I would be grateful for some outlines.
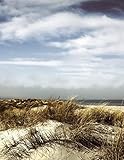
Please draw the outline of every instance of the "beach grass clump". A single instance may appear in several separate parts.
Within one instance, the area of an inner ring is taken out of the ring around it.
[[[123,127],[124,123],[124,111],[120,110],[116,110],[105,107],[106,106],[102,107],[98,106],[98,107],[91,108],[87,108],[79,111],[78,115],[77,113],[78,119],[78,123],[90,122],[90,121],[99,123],[109,125],[121,127]]]
[[[45,115],[47,115],[48,118],[51,119],[61,122],[65,123],[74,124],[77,120],[77,116],[74,114],[76,109],[80,109],[80,105],[76,104],[73,100],[63,101],[55,100],[53,101],[48,101],[48,103],[46,109],[43,110],[45,111],[43,111]]]
[[[21,127],[27,127],[32,126],[38,123],[44,122],[44,121],[49,119],[54,120],[65,123],[73,124],[78,120],[75,118],[78,118],[74,113],[76,109],[80,108],[80,106],[71,100],[67,101],[53,100],[49,100],[46,102],[42,103],[42,105],[37,107],[34,105],[35,107],[30,106],[26,107],[13,107],[7,108],[4,110],[0,112],[0,119],[1,125],[0,123],[1,130],[12,128]],[[32,101],[31,105],[33,103]]]
[[[0,113],[0,118],[1,124],[0,129],[2,130],[6,130],[12,128],[27,127],[29,127],[38,123],[38,122],[42,122],[46,119],[44,119],[42,115],[41,117],[41,111],[39,115],[39,111],[35,110],[37,111],[33,111],[29,109],[24,108],[22,109],[12,108],[10,109],[5,110],[1,115]]]
[[[120,130],[119,130],[115,137],[114,136],[113,140],[109,146],[103,146],[102,151],[103,156],[102,154],[102,160],[124,160],[124,130],[122,129]]]

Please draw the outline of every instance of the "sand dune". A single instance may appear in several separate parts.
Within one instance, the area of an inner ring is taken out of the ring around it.
[[[76,103],[72,100],[68,101],[50,100],[46,101],[38,100],[12,100],[7,101],[7,105],[2,105],[0,115],[1,122],[0,141],[0,159],[3,160],[42,160],[54,160],[52,159],[61,160],[101,160],[111,160],[109,159],[123,160],[124,156],[124,147],[123,143],[124,139],[124,132],[123,128],[124,124],[124,108],[121,106],[108,106],[104,104],[99,106],[93,105],[82,106]],[[13,102],[15,104],[12,106]],[[118,155],[118,158],[115,156]]]

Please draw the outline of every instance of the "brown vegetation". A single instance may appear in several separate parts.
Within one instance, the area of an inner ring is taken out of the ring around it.
[[[106,106],[100,107],[102,106],[97,106],[99,107],[91,108],[87,108],[84,110],[80,110],[78,114],[78,123],[90,122],[91,121],[103,124],[110,125],[114,126],[123,127],[124,123],[124,111],[120,110],[115,110],[111,108],[107,108]]]
[[[21,159],[24,155],[27,156],[31,155],[30,150],[37,150],[38,147],[50,146],[55,145],[62,145],[68,148],[71,148],[79,151],[86,150],[91,152],[95,150],[99,154],[94,154],[94,158],[93,156],[92,159],[103,160],[123,160],[124,158],[124,110],[116,110],[108,108],[105,106],[100,106],[93,108],[83,106],[83,107],[76,103],[72,100],[67,101],[55,100],[43,100],[45,101],[39,100],[11,100],[5,101],[5,100],[0,103],[1,108],[0,109],[0,114],[1,130],[5,130],[11,128],[18,128],[22,127],[24,128],[29,127],[30,129],[29,133],[23,138],[18,141],[14,141],[8,145],[6,145],[3,152],[8,153],[10,158],[14,158],[15,154]],[[38,131],[35,127],[35,125],[42,122],[43,123],[48,120],[52,120],[60,122],[64,124],[57,128],[54,135],[50,132],[45,138],[42,133]],[[25,144],[27,149],[25,151],[25,147],[22,147],[22,144]],[[28,148],[29,152],[26,152]]]

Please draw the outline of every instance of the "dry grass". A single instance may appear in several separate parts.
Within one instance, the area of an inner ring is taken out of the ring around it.
[[[3,112],[0,116],[1,126],[0,125],[1,130],[6,130],[10,128],[29,127],[38,123],[39,122],[43,122],[45,120],[42,115],[41,112],[37,111],[31,111],[29,108],[28,110],[24,108],[25,109],[20,109],[14,108],[12,109],[8,109]]]
[[[79,105],[78,105],[72,101],[65,101],[51,100],[47,101],[49,102],[45,102],[45,105],[41,104],[43,105],[38,107],[33,107],[31,106],[22,108],[12,107],[10,105],[10,109],[9,107],[2,109],[0,113],[1,129],[7,129],[17,127],[27,127],[44,121],[49,119],[56,120],[60,122],[67,123],[71,123],[71,124],[75,123],[77,116],[74,115],[74,111],[78,108],[80,108]]]
[[[84,150],[91,151],[95,149],[98,150],[99,154],[95,160],[123,160],[124,158],[124,110],[116,110],[108,108],[105,106],[99,106],[94,108],[82,107],[76,103],[72,100],[67,101],[55,100],[50,100],[45,101],[39,100],[18,100],[14,101],[14,100],[4,103],[7,101],[1,102],[0,113],[1,130],[5,130],[11,128],[17,128],[24,127],[22,128],[30,127],[31,129],[29,133],[18,141],[13,140],[13,142],[5,146],[5,152],[9,155],[10,159],[14,159],[14,157],[18,157],[19,160],[30,155],[32,150],[37,150],[38,147],[44,148],[45,146],[62,145],[65,147],[80,151]],[[55,136],[51,133],[45,137],[38,131],[34,127],[34,125],[48,120],[54,120],[62,123],[64,128],[60,131],[55,133]],[[25,143],[26,147],[22,147]]]
[[[26,127],[31,126],[49,119],[58,121],[64,123],[66,123],[74,125],[87,123],[92,122],[96,122],[102,124],[116,126],[123,127],[124,123],[124,112],[120,110],[113,110],[109,109],[106,107],[101,107],[99,106],[94,108],[82,107],[76,103],[72,100],[67,101],[53,100],[44,101],[40,100],[26,100],[21,101],[17,100],[15,103],[14,99],[12,102],[7,103],[7,108],[4,101],[4,108],[2,103],[2,108],[0,114],[1,130],[3,129],[7,129],[17,127]],[[11,105],[14,104],[14,106]]]
[[[74,124],[77,119],[77,116],[74,114],[75,110],[80,108],[81,107],[72,100],[68,100],[70,101],[49,101],[47,106],[46,110],[43,110],[47,113],[47,117],[50,119],[56,120],[60,122],[72,124]]]
[[[121,110],[116,110],[108,108],[105,106],[102,107],[98,106],[99,107],[91,108],[86,108],[84,111],[84,109],[79,111],[78,115],[77,113],[78,119],[78,123],[84,124],[82,123],[86,122],[90,122],[91,121],[103,124],[110,125],[114,126],[123,127],[124,123],[124,112]]]
[[[103,156],[101,156],[101,159],[104,160],[124,160],[124,131],[121,129],[116,135],[113,139],[113,140],[109,146],[103,146],[102,152]]]

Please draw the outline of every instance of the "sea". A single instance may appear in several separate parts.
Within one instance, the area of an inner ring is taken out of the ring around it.
[[[77,100],[79,104],[84,105],[90,105],[103,104],[103,103],[108,105],[111,106],[124,106],[124,100],[114,100],[116,99],[113,100],[109,99],[105,100],[101,99],[103,100],[97,100],[91,99],[93,100],[87,99],[89,100]]]

